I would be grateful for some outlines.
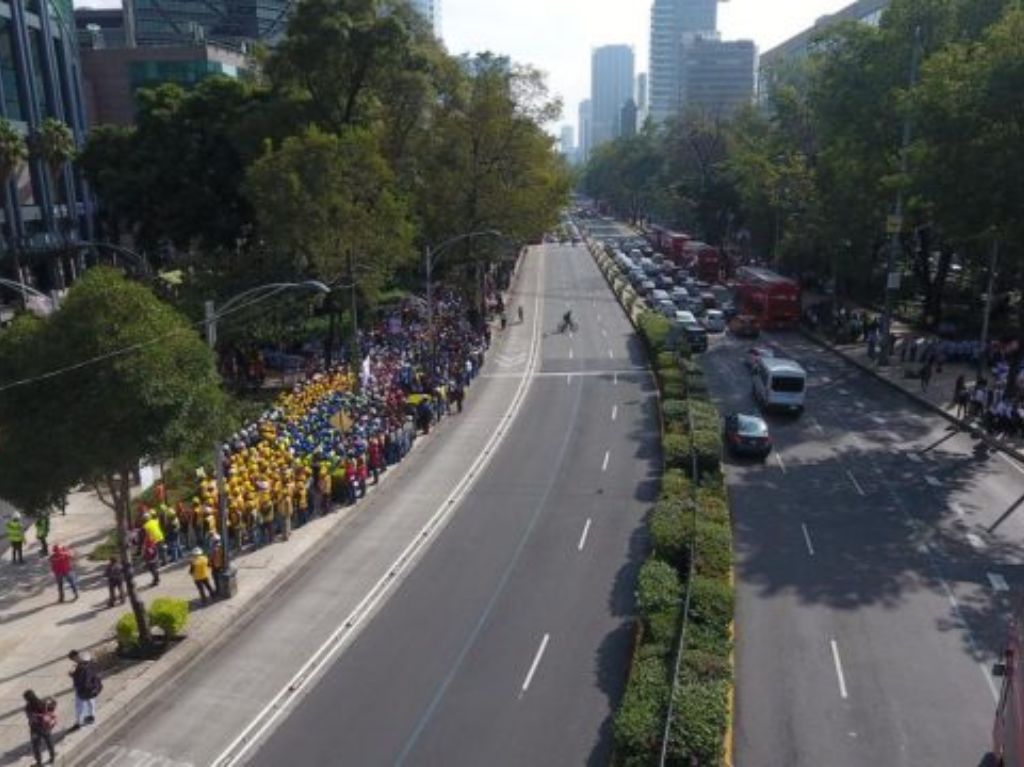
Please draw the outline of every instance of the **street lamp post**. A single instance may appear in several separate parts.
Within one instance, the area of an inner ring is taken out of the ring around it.
[[[216,311],[214,301],[209,300],[204,303],[207,342],[211,350],[215,350],[217,339],[217,321],[232,311],[261,302],[287,290],[311,290],[325,294],[330,292],[330,288],[318,281],[311,280],[298,283],[271,283],[247,290],[229,299]],[[227,501],[224,484],[224,462],[225,456],[223,447],[219,441],[214,444],[215,477],[218,499],[218,516],[224,566],[217,587],[221,598],[231,598],[237,591],[237,579],[236,572],[230,563],[230,542],[228,534],[227,513]]]
[[[433,321],[433,290],[432,275],[433,269],[443,252],[453,245],[462,241],[484,236],[500,238],[504,236],[500,231],[493,229],[489,230],[482,230],[466,233],[452,237],[435,247],[428,245],[424,246],[424,265],[426,281],[427,321],[428,334],[431,345],[431,362],[433,365],[435,345]]]

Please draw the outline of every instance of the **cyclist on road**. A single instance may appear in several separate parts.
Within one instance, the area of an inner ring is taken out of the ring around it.
[[[561,332],[566,332],[564,331],[575,329],[575,324],[572,317],[572,310],[570,307],[563,316],[563,320],[562,325]]]

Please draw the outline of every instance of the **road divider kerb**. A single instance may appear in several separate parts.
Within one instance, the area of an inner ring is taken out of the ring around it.
[[[298,699],[299,695],[328,663],[354,638],[356,631],[383,601],[399,579],[425,550],[428,542],[433,539],[475,483],[476,479],[490,461],[526,398],[539,360],[540,334],[540,308],[543,278],[543,251],[539,251],[541,262],[538,266],[538,280],[541,284],[535,295],[530,349],[526,368],[519,385],[497,428],[486,444],[484,449],[424,526],[355,608],[291,679],[212,763],[212,767],[230,767],[240,762],[256,743],[260,741],[286,710]]]

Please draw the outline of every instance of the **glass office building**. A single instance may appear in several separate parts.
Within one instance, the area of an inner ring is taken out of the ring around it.
[[[68,125],[80,146],[84,141],[86,129],[79,61],[71,0],[0,0],[0,114],[26,137],[47,118],[54,118]],[[66,254],[68,241],[91,239],[91,207],[84,183],[72,166],[67,166],[54,178],[37,158],[29,158],[15,178],[10,179],[0,238],[0,274],[12,276],[15,249],[24,268],[26,281],[47,289],[61,286],[74,277],[76,259]]]
[[[290,12],[296,0],[182,0],[125,0],[133,3],[137,44],[141,46],[186,44],[206,41],[238,47],[252,41],[276,42],[285,34]]]

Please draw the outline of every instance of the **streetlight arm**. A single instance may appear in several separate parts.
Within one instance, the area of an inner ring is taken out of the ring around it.
[[[0,286],[7,287],[24,295],[50,300],[50,297],[35,289],[26,285],[4,278],[0,278]]]
[[[310,289],[323,294],[330,293],[330,288],[320,281],[310,280],[299,283],[289,282],[271,283],[249,289],[232,297],[220,305],[216,314],[217,319],[222,317],[243,301],[254,296],[258,296],[253,303],[265,300],[283,291],[293,289]]]
[[[500,238],[504,236],[502,232],[493,229],[491,230],[483,230],[466,233],[454,236],[432,248],[428,246],[427,250],[429,267],[432,269],[442,252],[461,241],[485,236],[496,237]]]

